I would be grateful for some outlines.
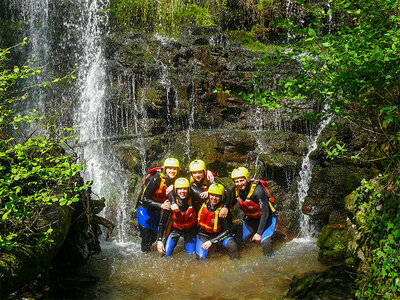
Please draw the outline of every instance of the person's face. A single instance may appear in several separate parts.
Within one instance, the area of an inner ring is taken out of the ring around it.
[[[222,198],[222,196],[221,195],[213,194],[209,194],[209,198],[211,203],[213,206],[217,206],[220,202]]]
[[[170,179],[174,179],[176,176],[178,172],[178,168],[174,167],[166,167],[165,171],[168,176]]]
[[[192,176],[195,181],[198,182],[202,181],[204,177],[205,176],[203,171],[194,171],[193,173],[192,171]]]
[[[176,193],[180,199],[185,199],[188,194],[189,190],[188,188],[177,188],[176,191]]]
[[[243,190],[245,189],[247,185],[247,181],[245,177],[238,177],[240,178],[235,178],[234,181],[235,185],[239,190]]]

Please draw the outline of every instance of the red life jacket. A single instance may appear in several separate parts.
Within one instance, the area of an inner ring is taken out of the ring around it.
[[[198,223],[199,227],[206,231],[210,233],[216,233],[220,231],[221,231],[222,226],[219,221],[218,223],[219,216],[219,212],[223,206],[222,203],[214,212],[207,209],[207,205],[208,201],[204,203],[203,204],[200,209],[198,215]]]
[[[151,169],[150,169],[144,179],[141,185],[142,189],[141,193],[140,194],[140,198],[142,198],[147,187],[148,182],[150,177],[155,175],[156,173],[160,173],[160,184],[157,190],[152,194],[151,199],[157,202],[162,203],[166,200],[167,196],[166,195],[166,191],[167,187],[165,184],[165,175],[161,172],[163,168],[161,167],[156,167]]]
[[[191,199],[189,199],[188,204],[189,206],[185,212],[180,211],[176,213],[175,212],[172,214],[173,226],[174,227],[178,229],[186,229],[190,228],[196,224],[196,213],[193,208],[192,206]]]
[[[190,185],[194,185],[193,184],[198,188],[202,190],[204,193],[204,191],[208,191],[208,187],[210,184],[205,176],[202,181],[203,182],[197,183],[195,182],[192,176],[190,179]]]
[[[262,214],[261,211],[259,204],[249,199],[247,199],[244,201],[242,201],[239,197],[237,200],[238,204],[247,217],[257,219],[255,218],[260,218]]]
[[[254,202],[250,199],[253,194],[255,189],[259,184],[267,191],[269,198],[269,205],[273,213],[276,211],[272,204],[274,200],[270,194],[269,190],[268,190],[266,181],[262,180],[257,180],[253,179],[249,181],[249,184],[251,184],[250,190],[245,200],[240,199],[239,194],[239,189],[235,189],[236,193],[236,197],[238,204],[243,211],[246,215],[247,217],[257,219],[255,218],[260,218],[262,214],[261,211],[259,203]]]

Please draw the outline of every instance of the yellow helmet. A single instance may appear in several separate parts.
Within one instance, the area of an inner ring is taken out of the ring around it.
[[[223,185],[218,183],[214,183],[210,185],[208,189],[208,193],[211,194],[221,195],[223,198],[224,192],[225,194],[225,189]]]
[[[206,166],[204,161],[200,160],[195,160],[191,162],[189,166],[189,171],[191,172],[202,171],[206,172]]]
[[[175,180],[174,187],[175,193],[176,191],[176,189],[183,188],[188,188],[190,187],[189,180],[185,178],[181,177],[182,178],[178,178]]]
[[[179,168],[179,161],[175,158],[167,158],[164,162],[163,167],[164,169],[168,167],[174,167]]]
[[[234,169],[231,174],[231,178],[234,179],[238,178],[243,177],[247,180],[245,181],[249,181],[249,171],[244,167],[239,167],[235,169]]]

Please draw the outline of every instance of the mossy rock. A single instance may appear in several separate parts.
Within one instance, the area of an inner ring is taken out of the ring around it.
[[[340,224],[330,224],[323,227],[321,233],[318,238],[317,243],[318,247],[320,248],[318,254],[319,261],[325,264],[330,265],[343,263],[346,257],[346,252],[348,240],[348,232],[344,229],[347,227]]]
[[[288,292],[286,296],[297,299],[314,299],[335,300],[354,299],[353,292],[355,288],[355,278],[353,274],[355,274],[353,269],[341,265],[333,267],[323,272],[310,272],[294,276]]]

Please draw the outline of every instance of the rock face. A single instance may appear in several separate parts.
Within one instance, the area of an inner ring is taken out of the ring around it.
[[[272,111],[246,106],[245,102],[232,94],[242,91],[248,92],[253,88],[246,83],[255,71],[254,63],[260,55],[230,43],[226,35],[217,28],[194,28],[178,39],[167,39],[142,33],[130,33],[125,35],[109,36],[105,45],[109,78],[110,82],[107,94],[105,120],[105,131],[109,139],[108,146],[110,150],[119,160],[133,181],[142,176],[142,170],[161,164],[166,157],[173,156],[180,160],[182,167],[181,175],[188,175],[187,168],[191,160],[198,158],[203,159],[209,168],[215,172],[221,181],[231,187],[234,183],[228,178],[232,169],[242,165],[248,167],[252,176],[269,180],[276,191],[276,198],[278,209],[285,208],[284,226],[291,224],[288,229],[282,229],[287,237],[296,235],[298,224],[298,208],[295,204],[295,188],[293,184],[301,166],[303,156],[307,149],[307,122],[298,120],[291,120]],[[234,91],[230,93],[214,93],[215,88]],[[136,199],[137,187],[133,187],[131,199]]]

